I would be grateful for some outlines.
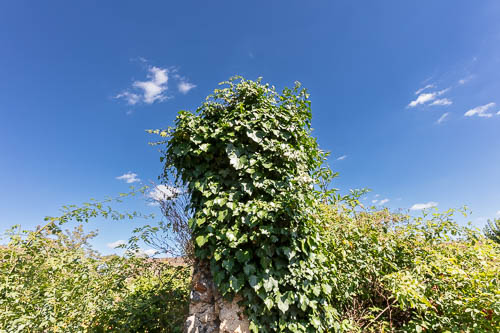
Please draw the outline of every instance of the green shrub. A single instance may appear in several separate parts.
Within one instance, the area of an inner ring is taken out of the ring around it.
[[[336,325],[338,330],[349,331],[378,331],[389,330],[411,332],[419,331],[442,332],[478,332],[495,331],[500,328],[500,247],[469,228],[461,227],[452,220],[452,210],[442,214],[436,213],[415,218],[399,214],[392,214],[387,211],[347,213],[337,208],[326,207],[321,218],[324,224],[324,237],[329,260],[333,303],[342,318]]]
[[[35,231],[23,231],[18,226],[10,230],[10,241],[7,247],[0,247],[0,332],[179,332],[187,307],[190,268],[184,267],[175,268],[163,263],[155,263],[153,268],[151,261],[145,258],[127,258],[116,256],[102,257],[88,247],[87,240],[95,234],[85,235],[80,227],[70,234],[66,234],[53,224],[49,224]]]
[[[191,270],[185,267],[171,267],[167,264],[161,263],[156,263],[157,271],[155,272],[149,267],[137,278],[127,284],[128,292],[106,316],[107,320],[105,322],[108,328],[101,331],[108,332],[110,327],[120,332],[181,332],[188,312],[189,298],[189,282]]]

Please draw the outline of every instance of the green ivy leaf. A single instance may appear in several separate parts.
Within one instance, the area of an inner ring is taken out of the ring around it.
[[[234,260],[232,258],[228,258],[223,261],[222,265],[228,272],[232,272],[234,267]]]
[[[196,237],[196,240],[195,240],[198,246],[201,247],[205,244],[206,244],[208,240],[208,236],[202,235],[200,235]]]
[[[245,263],[251,258],[251,254],[250,251],[246,250],[238,250],[236,253],[236,257],[239,262],[241,263]]]
[[[245,264],[243,270],[244,268],[244,273],[248,276],[249,276],[256,272],[256,268],[255,265],[251,264]]]
[[[230,285],[234,292],[239,292],[243,286],[244,282],[244,278],[240,277],[231,276],[229,282],[230,280]]]
[[[287,312],[289,308],[289,304],[287,299],[283,300],[282,297],[280,297],[277,304],[280,311],[283,313]]]

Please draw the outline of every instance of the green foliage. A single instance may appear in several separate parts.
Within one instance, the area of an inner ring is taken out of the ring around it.
[[[33,231],[23,230],[17,225],[8,231],[9,241],[8,245],[0,248],[0,332],[179,332],[187,309],[190,271],[188,267],[172,267],[165,263],[153,262],[149,259],[138,257],[101,256],[91,249],[86,241],[96,233],[84,234],[80,225],[72,233],[64,233],[59,226],[72,220],[83,221],[89,218],[104,214],[110,217],[115,213],[117,218],[128,218],[128,214],[121,214],[105,207],[101,201],[81,206],[66,207],[63,216],[47,218],[48,224]],[[130,214],[137,217],[141,214]]]
[[[127,283],[127,290],[120,295],[120,299],[111,310],[105,313],[99,320],[99,325],[92,331],[99,332],[115,331],[132,333],[137,332],[181,332],[188,309],[189,301],[189,283],[191,271],[188,267],[171,267],[166,263],[158,262],[153,264],[145,261],[145,266],[138,276]]]
[[[341,318],[334,326],[340,331],[380,331],[417,332],[421,331],[444,332],[475,332],[498,331],[500,323],[500,248],[471,229],[459,226],[453,222],[453,210],[442,214],[436,213],[416,218],[384,211],[372,212],[325,206],[321,219],[324,223],[323,237],[327,245],[330,284],[332,288],[332,304],[340,314]]]
[[[496,219],[492,220],[494,221],[488,220],[487,224],[484,229],[484,234],[485,232],[486,237],[494,241],[499,244],[500,244],[500,218]]]
[[[47,224],[30,232],[17,226],[9,230],[9,245],[0,248],[0,332],[181,332],[189,298],[189,267],[172,267],[165,263],[132,255],[142,241],[166,253],[178,249],[185,255],[191,255],[193,238],[195,255],[203,260],[209,261],[215,282],[224,297],[230,298],[240,293],[254,332],[475,332],[500,331],[500,245],[492,241],[498,240],[499,220],[490,223],[485,233],[491,241],[470,228],[453,223],[454,211],[426,214],[420,217],[364,209],[359,199],[365,190],[355,190],[343,196],[325,187],[334,175],[323,163],[326,157],[310,134],[310,104],[307,93],[297,85],[278,94],[275,89],[257,82],[233,79],[225,89],[216,90],[195,113],[180,112],[174,129],[151,131],[170,139],[166,142],[164,180],[175,174],[188,190],[180,196],[160,206],[167,221],[154,226],[140,225],[128,243],[128,257],[103,257],[91,249],[87,241],[96,233],[84,234],[80,225],[71,233],[63,233],[60,226],[71,221],[82,223],[99,216],[116,220],[153,217],[135,213],[119,213],[108,205],[138,192],[134,191],[99,202],[94,200],[81,206],[65,206],[61,217],[46,217]]]
[[[214,280],[222,295],[230,298],[236,293],[242,294],[253,332],[316,332],[326,330],[333,321],[335,313],[329,304],[331,286],[323,282],[327,274],[326,257],[319,251],[321,242],[314,216],[320,197],[313,185],[320,184],[319,178],[332,176],[330,170],[321,166],[327,154],[319,150],[315,139],[310,136],[311,111],[307,92],[298,85],[279,94],[271,86],[236,78],[226,83],[227,87],[215,90],[195,113],[181,111],[176,119],[175,128],[167,131],[152,131],[169,138],[165,154],[165,178],[176,172],[187,187],[191,198],[191,208],[194,215],[190,222],[197,258],[210,261]]]

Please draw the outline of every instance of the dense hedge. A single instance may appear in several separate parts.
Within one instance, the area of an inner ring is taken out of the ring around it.
[[[0,247],[0,332],[180,332],[187,308],[190,270],[185,267],[172,267],[167,264],[159,262],[153,263],[145,258],[101,257],[87,246],[87,240],[91,235],[84,235],[80,227],[68,235],[53,226],[35,231],[23,231],[18,226],[9,231],[10,241],[6,247]]]
[[[330,303],[337,318],[328,331],[355,332],[380,332],[384,331],[407,332],[492,332],[500,330],[500,246],[468,228],[462,227],[453,222],[451,212],[414,218],[385,211],[372,211],[343,207],[339,203],[334,206],[323,206],[317,217],[320,229],[328,282],[332,286]],[[87,237],[78,229],[69,236],[54,232],[20,233],[25,237],[13,236],[9,246],[0,248],[0,332],[180,332],[187,312],[190,269],[170,266],[141,258],[100,257],[85,246]]]
[[[332,304],[340,314],[341,319],[334,327],[343,331],[354,331],[441,332],[491,332],[500,330],[500,247],[477,232],[453,222],[453,210],[440,214],[436,212],[424,216],[413,218],[403,214],[392,214],[387,211],[359,211],[342,209],[340,214],[338,207],[325,207],[320,220],[324,227],[325,250],[328,255],[329,277],[333,287]]]

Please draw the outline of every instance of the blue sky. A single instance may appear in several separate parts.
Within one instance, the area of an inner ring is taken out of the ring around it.
[[[170,126],[178,110],[194,110],[219,83],[238,73],[252,80],[260,76],[280,88],[301,81],[311,92],[314,132],[322,148],[332,152],[330,167],[341,174],[333,185],[343,190],[365,187],[373,189],[364,202],[405,209],[437,205],[441,209],[468,205],[473,213],[469,219],[479,228],[489,219],[500,214],[500,1],[256,1],[250,2],[226,1],[16,1],[0,3],[0,188],[0,229],[20,222],[25,228],[41,224],[44,216],[57,214],[59,206],[115,194],[127,190],[128,185],[153,182],[161,170],[158,150],[147,145],[153,138],[143,130]],[[95,242],[96,248],[108,254],[107,244],[127,237],[136,222],[113,222],[97,221],[88,227],[101,231]],[[150,211],[156,209],[136,199],[129,208]]]

